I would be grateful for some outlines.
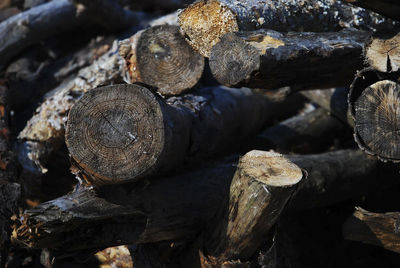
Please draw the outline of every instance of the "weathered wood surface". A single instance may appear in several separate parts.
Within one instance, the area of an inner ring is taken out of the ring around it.
[[[354,125],[354,121],[349,111],[347,97],[349,93],[349,88],[332,88],[330,89],[325,89],[309,90],[301,91],[300,94],[304,96],[317,105],[324,109],[328,112],[333,116],[338,119],[343,123],[347,124],[353,127]]]
[[[399,85],[398,81],[399,73],[382,73],[369,68],[357,73],[356,77],[351,86],[348,100],[349,104],[349,109],[355,121],[354,134],[355,139],[360,148],[369,154],[375,155],[380,159],[384,161],[389,161],[398,162],[400,159],[399,143],[400,137],[398,130],[398,119],[397,115],[400,102],[398,92]]]
[[[218,163],[213,163],[195,170],[167,177],[143,181],[133,184],[107,186],[97,189],[82,188],[78,191],[40,205],[24,212],[21,225],[17,231],[17,238],[29,246],[36,248],[53,248],[70,251],[92,248],[98,248],[123,244],[156,242],[165,240],[194,239],[200,230],[221,219],[218,215],[222,213],[221,207],[229,198],[229,188],[234,174],[237,169],[238,157],[232,157]],[[371,187],[391,186],[397,182],[397,171],[383,175],[376,172],[376,161],[360,151],[344,150],[336,152],[312,155],[285,156],[291,161],[307,171],[309,175],[290,202],[289,209],[299,210],[329,205],[342,201],[366,191]],[[381,182],[385,177],[385,183]]]
[[[343,227],[343,235],[345,239],[351,240],[374,245],[379,246],[397,253],[400,253],[400,237],[399,230],[400,214],[399,212],[377,213],[370,212],[359,207],[356,207],[356,209],[352,216],[348,218]]]
[[[355,71],[362,68],[362,53],[364,45],[370,38],[370,32],[346,29],[338,32],[322,33],[305,32],[299,33],[281,33],[269,30],[260,30],[252,32],[229,33],[223,36],[220,41],[211,50],[209,63],[213,76],[222,84],[228,86],[243,86],[251,88],[273,89],[288,86],[293,90],[336,87],[349,85],[353,79]],[[347,66],[342,66],[345,61]]]
[[[198,89],[191,94],[170,98],[165,101],[143,86],[134,85],[120,85],[104,87],[92,90],[82,97],[72,108],[69,114],[66,136],[67,146],[72,157],[87,176],[88,181],[93,184],[118,183],[137,180],[147,175],[171,170],[182,164],[185,160],[190,161],[210,156],[230,147],[237,142],[259,131],[266,123],[271,122],[280,108],[280,102],[271,102],[247,88],[237,89],[224,88],[220,87]]]
[[[162,25],[152,27],[143,31],[140,31],[128,39],[119,42],[119,53],[124,60],[123,66],[124,76],[124,80],[128,83],[141,82],[156,87],[158,91],[163,95],[179,95],[184,91],[193,87],[199,80],[202,75],[204,67],[204,58],[189,46],[179,32],[179,27],[172,25]]]
[[[86,22],[85,16],[80,16],[77,9],[69,0],[61,0],[57,1],[54,1],[41,5],[35,7],[10,18],[0,23],[0,56],[1,60],[0,64],[0,68],[4,68],[9,61],[24,49],[33,44],[39,42],[47,37],[81,26]]]
[[[369,65],[376,70],[382,72],[394,72],[399,71],[400,65],[400,35],[399,33],[394,36],[390,35],[385,37],[376,37],[372,38],[371,42],[366,46],[364,54],[366,60]]]
[[[235,262],[242,263],[250,259],[265,242],[271,229],[278,219],[282,211],[285,207],[288,201],[297,188],[301,180],[306,178],[306,174],[298,166],[294,164],[281,154],[273,152],[267,152],[254,150],[248,153],[239,160],[239,164],[231,183],[228,203],[214,226],[210,225],[211,236],[205,238],[205,249],[203,250],[202,267],[224,267],[224,263]]]
[[[294,116],[266,129],[256,136],[254,143],[256,148],[263,149],[272,148],[280,152],[310,153],[321,152],[333,144],[334,137],[340,137],[345,130],[345,125],[333,116],[329,115],[327,111],[322,108],[317,108],[317,109]]]
[[[371,10],[394,20],[400,21],[400,4],[395,0],[346,0],[346,2],[350,3],[357,6]]]
[[[219,40],[223,35],[229,32],[244,31],[250,31],[262,28],[286,32],[287,31],[336,31],[343,28],[358,28],[366,30],[371,30],[383,27],[386,28],[392,28],[395,24],[372,12],[334,0],[308,1],[276,0],[267,2],[260,0],[232,1],[227,0],[204,0],[198,1],[183,10],[179,17],[180,26],[188,41],[192,46],[204,56],[208,58],[211,49]]]

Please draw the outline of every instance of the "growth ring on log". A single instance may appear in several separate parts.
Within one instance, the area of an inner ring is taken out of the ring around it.
[[[396,162],[400,161],[400,85],[390,80],[384,80],[375,83],[366,88],[356,100],[354,105],[355,121],[355,138],[360,148],[371,154],[376,155],[383,160],[390,160]]]
[[[375,69],[381,72],[397,72],[400,68],[400,34],[398,34],[393,37],[386,39],[374,38],[370,44],[365,48],[365,57],[369,65]]]
[[[151,166],[155,164],[163,149],[164,129],[156,126],[163,126],[164,110],[161,103],[153,93],[146,88],[135,84],[130,85],[121,85],[107,86],[94,89],[85,94],[70,110],[66,130],[66,143],[72,158],[96,181],[90,181],[95,184],[122,183],[139,177]]]
[[[164,25],[149,28],[142,33],[139,39],[136,51],[137,57],[137,63],[141,78],[144,83],[150,85],[157,87],[159,92],[164,95],[177,95],[186,89],[192,88],[199,80],[202,74],[204,67],[204,58],[192,49],[180,34],[178,26]]]

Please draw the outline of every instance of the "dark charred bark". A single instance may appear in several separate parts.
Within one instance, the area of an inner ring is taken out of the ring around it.
[[[395,20],[400,21],[400,4],[395,0],[346,0],[346,2],[347,2],[360,7],[371,10],[391,19]]]
[[[312,32],[335,31],[345,28],[357,28],[365,30],[372,30],[383,27],[386,28],[392,28],[395,24],[372,12],[358,8],[343,4],[339,1],[331,0],[316,1],[316,0],[302,2],[285,0],[276,0],[267,2],[260,0],[233,1],[227,0],[205,0],[198,1],[186,8],[179,16],[180,24],[182,31],[191,45],[204,56],[208,58],[211,49],[219,40],[223,35],[229,32],[244,31],[252,31],[262,28],[286,32],[291,31],[308,31]]]
[[[212,48],[209,62],[211,70],[215,78],[222,84],[228,86],[244,86],[252,88],[273,89],[288,86],[293,90],[325,88],[349,85],[353,79],[355,71],[362,68],[362,53],[364,44],[369,40],[370,34],[366,32],[353,30],[343,30],[339,32],[323,33],[280,33],[272,31],[261,30],[256,32],[229,33],[222,37],[220,42]],[[345,61],[347,66],[342,66]]]

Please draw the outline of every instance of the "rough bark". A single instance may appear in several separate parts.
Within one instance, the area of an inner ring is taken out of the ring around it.
[[[274,152],[252,151],[240,159],[238,167],[231,183],[229,199],[227,209],[217,218],[221,219],[211,229],[215,231],[211,236],[206,238],[205,247],[203,251],[202,267],[236,267],[234,266],[229,266],[229,262],[244,263],[250,259],[264,243],[272,227],[278,219],[283,209],[302,179],[306,179],[302,170],[282,155]]]
[[[346,3],[347,2],[360,7],[371,10],[386,17],[390,18],[394,20],[400,21],[400,4],[395,0],[346,0]]]
[[[276,0],[267,2],[260,0],[232,1],[227,0],[204,0],[196,2],[183,10],[179,17],[180,25],[183,33],[186,37],[188,42],[205,57],[209,57],[211,48],[217,43],[222,36],[228,32],[243,31],[250,31],[262,28],[280,31],[311,31],[309,32],[335,31],[344,28],[350,28],[354,27],[366,30],[373,30],[381,27],[392,28],[395,24],[372,12],[359,8],[343,4],[338,0],[308,1]]]
[[[261,30],[253,32],[229,33],[223,36],[220,41],[212,48],[209,63],[213,76],[222,84],[228,86],[243,86],[252,88],[273,89],[290,86],[292,90],[324,88],[349,85],[353,79],[355,71],[363,67],[361,56],[364,44],[369,40],[370,34],[363,31],[345,29],[339,32],[323,33],[280,33],[273,31]],[[346,62],[345,68],[342,63]]]
[[[54,1],[35,7],[10,18],[0,23],[0,56],[1,60],[0,64],[0,68],[4,68],[9,61],[24,49],[33,44],[39,42],[48,37],[81,26],[85,23],[85,17],[78,14],[79,13],[77,9],[72,3],[67,0],[60,0],[58,1]]]
[[[184,91],[193,87],[199,80],[202,75],[204,66],[204,58],[189,46],[179,32],[179,27],[172,25],[159,25],[139,32],[130,38],[119,42],[119,53],[124,60],[124,79],[127,83],[140,82],[156,87],[162,95],[179,95]]]
[[[343,133],[345,129],[345,125],[334,117],[329,115],[323,108],[317,108],[315,110],[294,116],[264,130],[256,137],[254,142],[257,146],[257,148],[263,149],[272,148],[280,152],[311,153],[320,152],[328,148],[328,145],[332,145],[335,137],[340,137]]]
[[[16,230],[18,239],[29,246],[36,248],[53,248],[69,251],[125,244],[194,239],[200,231],[218,220],[222,220],[220,216],[229,199],[229,188],[234,174],[237,169],[238,157],[233,157],[223,161],[172,176],[144,181],[133,184],[105,186],[99,189],[81,188],[76,192],[42,204],[24,212],[21,226]],[[359,194],[369,188],[388,186],[398,182],[396,170],[384,175],[376,173],[376,161],[359,151],[346,150],[337,152],[315,155],[286,156],[308,172],[309,176],[292,200],[289,209],[298,210],[329,205]],[[385,183],[381,182],[385,177]]]
[[[356,206],[356,209],[352,216],[348,218],[343,227],[343,235],[345,239],[357,241],[382,247],[400,254],[400,237],[399,230],[400,214],[399,212],[377,213],[370,212]]]
[[[115,183],[121,183],[140,179],[146,175],[165,172],[173,169],[186,161],[208,157],[257,132],[267,123],[273,119],[280,107],[279,103],[270,102],[266,99],[246,88],[238,89],[223,88],[219,87],[198,89],[191,94],[170,98],[165,101],[143,86],[134,84],[104,87],[90,91],[79,100],[72,108],[69,114],[66,136],[67,146],[72,157],[87,176],[87,180],[92,184]]]
[[[347,97],[349,93],[349,88],[330,88],[332,89],[314,90],[309,90],[301,91],[300,93],[311,101],[327,111],[333,116],[338,119],[343,123],[347,124],[353,127],[354,125],[354,121],[349,111],[348,106]]]
[[[368,45],[366,46],[364,54],[367,62],[371,67],[378,71],[383,72],[394,72],[399,71],[400,65],[400,35],[399,33],[394,36],[390,35],[386,37],[374,37]]]
[[[370,69],[366,69],[358,73],[351,86],[349,97],[349,109],[355,121],[354,134],[355,139],[360,148],[369,154],[376,155],[380,160],[398,162],[400,159],[400,136],[398,130],[399,123],[397,115],[399,107],[400,96],[398,94],[399,85],[398,81],[399,73],[383,73]]]

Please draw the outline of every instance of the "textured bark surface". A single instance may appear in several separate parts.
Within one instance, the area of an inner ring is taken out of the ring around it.
[[[356,70],[362,68],[362,60],[360,56],[365,42],[369,40],[370,34],[366,32],[346,29],[339,32],[323,33],[280,33],[273,31],[261,30],[252,32],[230,33],[223,36],[220,41],[212,48],[209,62],[211,71],[216,79],[222,84],[228,86],[244,86],[253,88],[273,89],[291,85],[292,90],[320,88],[349,85],[354,77]],[[343,67],[343,62],[346,62],[346,68]]]
[[[199,80],[202,75],[204,66],[204,58],[189,46],[179,32],[179,27],[171,25],[159,25],[139,32],[130,38],[120,42],[119,54],[125,59],[124,66],[124,78],[127,83],[140,82],[156,87],[162,95],[179,95],[185,90],[192,88]]]
[[[241,1],[219,0],[204,0],[196,2],[183,10],[179,17],[180,24],[182,31],[191,45],[204,56],[208,58],[211,49],[225,33],[239,31],[250,31],[262,28],[280,31],[335,31],[343,28],[354,27],[366,30],[376,29],[381,27],[392,28],[395,24],[372,12],[356,7],[344,4],[340,1],[334,0],[327,0],[319,1],[315,0],[309,1],[277,0],[272,1],[252,0]]]
[[[351,126],[354,126],[354,121],[349,111],[347,97],[349,93],[349,88],[330,88],[332,89],[314,90],[309,90],[301,91],[300,95],[301,94],[307,98],[311,101],[327,111],[333,116],[338,119],[343,123],[346,123]]]
[[[343,235],[345,239],[357,241],[382,247],[400,254],[400,237],[399,230],[400,214],[399,212],[377,213],[370,212],[358,207],[357,207],[353,215],[348,218],[343,227]]]
[[[258,151],[255,150],[248,153],[239,160],[239,165],[231,183],[229,199],[227,208],[218,219],[220,219],[212,229],[214,232],[211,236],[206,238],[202,267],[224,267],[224,262],[236,262],[241,263],[245,262],[252,257],[255,253],[265,242],[270,230],[278,219],[287,202],[294,192],[302,179],[306,179],[302,170],[282,155],[277,153]]]
[[[59,1],[54,1],[35,7],[10,18],[0,23],[0,56],[1,60],[0,64],[0,68],[4,68],[7,63],[15,56],[19,54],[22,50],[35,43],[39,42],[49,36],[82,26],[85,22],[84,16],[80,16],[75,6],[69,0],[61,0]]]
[[[400,4],[395,0],[346,0],[346,2],[350,3],[363,8],[369,9],[382,15],[392,19],[395,20],[400,21]]]
[[[227,207],[231,182],[234,174],[237,169],[238,157],[233,157],[220,162],[201,167],[172,176],[144,181],[134,184],[107,186],[97,189],[89,189],[81,188],[76,192],[42,204],[24,212],[21,225],[17,230],[17,238],[29,246],[36,248],[53,248],[70,251],[135,243],[147,243],[181,239],[190,240],[195,238],[201,230],[222,220],[220,216]],[[309,175],[297,192],[290,204],[290,210],[299,210],[328,205],[343,201],[353,196],[358,195],[372,187],[394,184],[389,178],[396,178],[397,171],[387,174],[376,174],[376,161],[359,151],[345,150],[332,153],[312,155],[285,156],[299,166],[307,171]],[[266,167],[261,165],[260,171]],[[356,187],[360,192],[354,191]],[[385,177],[385,183],[381,182]]]
[[[327,111],[322,108],[317,108],[315,110],[294,116],[264,130],[257,136],[255,142],[258,148],[273,148],[280,152],[312,153],[322,151],[327,148],[327,145],[331,145],[334,138],[342,135],[345,130],[345,125],[334,117],[329,115]]]
[[[371,42],[367,45],[364,52],[367,63],[373,68],[378,71],[383,72],[395,72],[399,70],[400,66],[400,34],[396,34],[395,36],[383,37],[379,38],[377,37],[373,38]]]
[[[118,183],[139,179],[143,176],[174,169],[185,161],[208,157],[231,146],[236,142],[255,133],[273,119],[279,108],[279,103],[270,102],[266,99],[246,88],[238,89],[220,88],[203,88],[181,97],[172,97],[165,101],[158,97],[148,89],[136,84],[105,87],[93,90],[84,96],[71,110],[69,117],[66,136],[67,145],[72,157],[88,176],[88,180],[93,184]]]

